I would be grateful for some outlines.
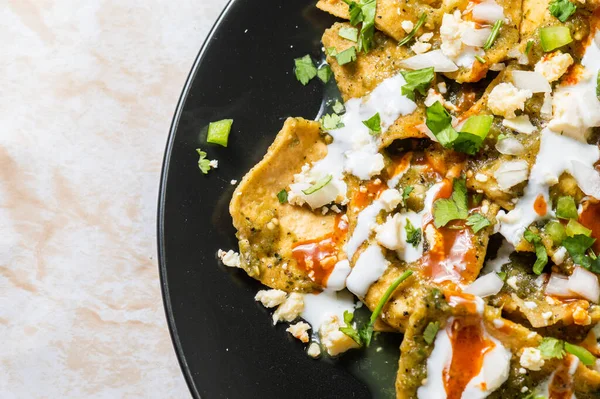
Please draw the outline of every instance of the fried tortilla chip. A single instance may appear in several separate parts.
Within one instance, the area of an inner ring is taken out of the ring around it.
[[[259,280],[269,287],[288,291],[311,292],[321,287],[307,275],[307,271],[299,266],[292,253],[292,247],[296,243],[319,238],[330,234],[334,229],[335,216],[312,211],[306,207],[293,206],[287,203],[281,204],[276,195],[293,181],[293,175],[300,172],[303,165],[323,158],[327,152],[326,144],[322,140],[319,123],[298,118],[288,118],[262,161],[247,173],[235,191],[230,206],[230,211],[237,234],[241,256],[241,266],[250,276]]]

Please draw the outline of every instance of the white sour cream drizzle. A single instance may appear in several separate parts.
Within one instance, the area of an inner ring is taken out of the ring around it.
[[[481,275],[485,275],[493,272],[497,273],[501,271],[502,266],[510,262],[510,256],[514,251],[514,246],[505,240],[504,239],[497,253],[495,258],[488,260],[482,270]]]
[[[600,151],[597,146],[584,143],[587,133],[591,127],[600,126],[600,102],[596,96],[596,75],[600,67],[600,48],[598,44],[600,33],[598,33],[586,51],[581,63],[586,69],[578,84],[561,86],[556,91],[554,97],[554,119],[550,121],[548,127],[542,130],[540,148],[535,164],[531,171],[528,184],[515,209],[507,214],[499,213],[498,218],[501,222],[500,233],[512,244],[516,246],[521,240],[525,229],[534,222],[554,215],[550,209],[546,215],[538,215],[534,210],[534,203],[540,194],[549,205],[549,187],[557,183],[561,174],[567,172],[573,176],[584,193],[600,199],[600,175],[592,166],[600,157]]]
[[[489,335],[483,327],[486,339],[491,340],[496,346],[484,355],[481,369],[478,375],[472,378],[467,385],[461,397],[465,399],[483,399],[499,387],[509,378],[511,352],[503,346],[501,342]],[[427,382],[418,389],[417,394],[418,399],[428,399],[432,398],[443,399],[447,397],[444,381],[444,370],[450,366],[453,354],[453,349],[447,328],[438,331],[434,344],[434,348],[427,362]],[[451,327],[454,319],[450,318],[447,325]]]
[[[317,294],[304,294],[304,309],[300,316],[311,325],[313,338],[318,340],[318,333],[321,326],[330,316],[335,315],[343,324],[343,315],[345,311],[353,312],[355,308],[354,298],[352,294],[346,290],[336,292],[332,290],[325,290]]]
[[[361,298],[365,297],[370,286],[380,278],[386,270],[390,264],[384,256],[381,248],[377,245],[371,245],[361,253],[352,271],[346,280],[346,284],[349,291]]]
[[[550,398],[550,391],[549,393],[550,386],[556,374],[555,370],[548,378],[537,387],[532,390],[536,395],[540,395],[546,398]],[[574,375],[578,367],[579,363],[579,359],[572,355],[568,355],[570,363],[568,372],[570,376]],[[571,399],[577,399],[574,393],[571,394]]]

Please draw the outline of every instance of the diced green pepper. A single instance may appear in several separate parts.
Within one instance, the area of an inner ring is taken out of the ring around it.
[[[207,143],[217,144],[227,148],[228,143],[228,139],[231,129],[233,123],[233,119],[225,119],[220,121],[212,122],[209,125],[207,139]]]
[[[551,27],[540,28],[539,32],[541,45],[544,52],[549,52],[566,45],[573,41],[569,28],[565,26],[549,26]]]
[[[567,236],[564,227],[559,221],[555,220],[550,220],[544,228],[545,233],[551,238],[555,246],[559,246],[566,237]]]
[[[566,232],[567,236],[573,237],[577,235],[584,235],[590,238],[592,231],[573,219],[570,219],[568,223],[566,228]]]

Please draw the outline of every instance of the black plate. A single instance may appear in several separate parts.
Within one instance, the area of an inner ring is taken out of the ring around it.
[[[360,374],[360,369],[373,370],[372,359],[355,353],[336,361],[314,361],[303,352],[303,345],[286,333],[284,325],[272,326],[269,312],[254,302],[253,298],[260,285],[242,272],[219,265],[216,254],[218,249],[238,249],[227,205],[234,189],[229,180],[239,179],[262,158],[287,116],[316,117],[322,104],[324,86],[315,78],[306,88],[296,81],[293,72],[293,59],[309,53],[317,60],[321,55],[320,35],[334,22],[333,18],[316,9],[313,1],[289,0],[234,0],[227,7],[216,24],[197,58],[184,89],[174,117],[165,155],[160,193],[158,220],[159,261],[164,301],[172,337],[181,366],[193,396],[205,398],[367,398],[384,378],[388,396],[392,385],[399,338],[381,338],[371,349],[391,342],[392,351],[378,361],[394,366],[371,377],[371,390],[347,370]],[[234,123],[228,148],[204,144],[208,122],[233,117]],[[198,171],[196,147],[206,150],[210,159],[218,158],[219,168],[205,176]]]

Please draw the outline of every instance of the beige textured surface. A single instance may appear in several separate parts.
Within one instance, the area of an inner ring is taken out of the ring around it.
[[[159,174],[166,137],[178,97],[195,55],[226,0],[123,0],[4,0],[0,6],[0,35],[3,39],[0,61],[0,299],[0,361],[0,398],[185,398],[189,395],[174,354],[164,318],[156,263],[155,216]]]

